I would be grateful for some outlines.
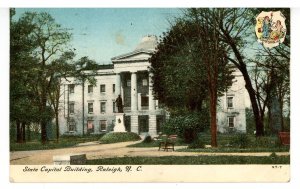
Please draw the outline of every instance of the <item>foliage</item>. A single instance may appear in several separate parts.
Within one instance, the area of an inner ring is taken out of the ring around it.
[[[56,118],[57,136],[57,140],[59,135],[58,122],[59,99],[62,94],[60,90],[61,78],[65,78],[69,76],[79,78],[83,81],[87,80],[95,85],[95,81],[91,75],[86,76],[84,71],[90,69],[94,70],[98,68],[97,64],[85,57],[76,62],[73,61],[75,48],[70,48],[69,43],[72,36],[68,28],[64,28],[56,22],[54,18],[49,14],[45,12],[38,13],[34,12],[27,12],[23,14],[18,18],[14,18],[15,10],[11,9],[10,53],[10,109],[11,121],[17,125],[17,131],[19,137],[21,131],[20,124],[25,131],[25,124],[28,125],[31,123],[40,123],[41,129],[41,139],[44,144],[47,140],[47,134],[46,125],[49,119]]]
[[[205,148],[205,144],[201,138],[199,137],[195,140],[190,144],[189,144],[187,148],[190,149]]]
[[[144,138],[143,143],[151,143],[152,141],[152,139],[150,135],[148,135]]]
[[[208,93],[208,89],[207,87],[209,83],[204,62],[200,58],[202,52],[198,42],[199,38],[197,30],[197,23],[189,21],[184,18],[178,18],[176,22],[171,27],[169,31],[163,34],[158,45],[157,50],[150,60],[152,68],[151,71],[154,73],[153,78],[153,85],[156,97],[163,103],[170,108],[181,108],[185,107],[189,110],[201,110],[203,101],[206,100]],[[228,67],[220,66],[220,74],[218,78],[220,85],[218,85],[220,91],[224,91],[226,87],[230,85],[231,83],[230,71]]]
[[[246,108],[246,128],[247,134],[255,134],[255,124],[253,112],[250,108]]]
[[[25,121],[19,120],[19,112],[22,112],[22,108],[31,106],[33,111],[27,111],[28,118],[35,118],[33,119],[28,119],[28,122],[40,122],[41,126],[41,135],[42,142],[45,143],[47,139],[47,135],[46,126],[49,119],[53,117],[53,110],[49,111],[47,99],[57,74],[67,71],[69,66],[65,69],[60,69],[68,63],[60,61],[63,59],[68,59],[73,58],[74,53],[68,48],[68,43],[71,39],[71,35],[66,28],[61,27],[50,14],[44,12],[40,13],[32,12],[27,12],[22,15],[17,20],[13,19],[14,13],[14,9],[11,9],[11,52],[10,56],[11,66],[11,76],[12,80],[11,85],[12,96],[11,100],[12,108],[11,106],[12,121],[23,122],[22,125],[25,125]],[[19,102],[24,102],[19,106]]]
[[[108,133],[103,136],[100,140],[101,143],[114,143],[130,141],[134,141],[141,140],[140,136],[138,134],[130,132],[111,132],[113,133]]]
[[[245,148],[249,147],[251,142],[250,139],[249,139],[247,134],[236,134],[234,138],[230,141],[230,145],[235,146],[233,147]]]
[[[266,109],[267,111],[267,131],[270,133],[276,134],[278,131],[287,129],[289,124],[284,120],[289,119],[290,111],[290,8],[272,8],[266,9],[258,8],[256,9],[251,9],[253,15],[255,16],[262,11],[280,11],[286,17],[285,23],[287,28],[286,33],[285,41],[278,46],[271,49],[262,46],[258,46],[255,50],[255,57],[249,58],[249,62],[253,63],[255,67],[252,71],[252,78],[254,82],[260,113],[263,121],[264,119]]]
[[[218,38],[213,41],[216,43],[220,40],[225,47],[226,51],[225,58],[229,61],[240,71],[244,78],[245,82],[245,87],[248,92],[252,106],[252,109],[254,114],[256,126],[256,136],[264,136],[264,128],[263,121],[260,115],[258,104],[258,100],[249,74],[248,65],[248,58],[253,54],[249,53],[254,45],[252,44],[256,42],[255,37],[253,30],[249,26],[253,21],[253,15],[250,9],[244,8],[240,8],[206,9],[200,8],[198,9],[191,9],[191,13],[197,15],[197,19],[201,21],[205,20],[212,29],[218,34]]]
[[[163,133],[170,134],[176,134],[181,138],[182,138],[187,142],[189,143],[193,141],[196,137],[198,132],[202,131],[209,126],[209,119],[206,112],[202,111],[204,112],[196,113],[187,113],[182,115],[172,116],[162,127]]]
[[[185,108],[191,111],[201,111],[204,100],[207,100],[208,92],[208,80],[207,71],[204,60],[201,59],[202,55],[207,55],[207,53],[203,52],[202,44],[200,40],[209,36],[198,36],[200,35],[198,30],[200,23],[186,17],[181,18],[177,18],[174,24],[173,24],[168,32],[164,33],[159,42],[157,50],[150,60],[153,74],[153,87],[157,98],[169,108]],[[230,69],[225,64],[218,67],[219,71],[218,79],[219,85],[217,86],[220,93],[224,92],[227,87],[231,85],[232,78]]]
[[[163,156],[161,157],[130,157],[110,158],[91,160],[87,160],[87,165],[204,165],[211,164],[209,165],[229,164],[227,165],[234,164],[290,164],[290,156],[279,156],[274,158],[266,156],[267,157],[244,156]]]

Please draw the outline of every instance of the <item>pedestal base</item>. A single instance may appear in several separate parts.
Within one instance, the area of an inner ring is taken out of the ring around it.
[[[114,130],[113,132],[126,132],[125,128],[124,119],[124,113],[116,113],[116,118]]]

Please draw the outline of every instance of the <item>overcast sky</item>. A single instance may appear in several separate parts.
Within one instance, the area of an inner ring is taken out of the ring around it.
[[[16,9],[16,18],[23,14],[25,11],[48,12],[55,18],[56,22],[62,25],[62,27],[73,29],[72,47],[76,49],[77,58],[87,56],[99,63],[109,63],[111,58],[134,50],[136,46],[143,36],[150,34],[159,36],[160,35],[169,28],[168,19],[181,13],[179,9],[153,9],[149,8],[145,9],[130,9],[126,8],[100,9],[78,9],[80,8],[66,9],[61,8],[55,9],[30,9]]]

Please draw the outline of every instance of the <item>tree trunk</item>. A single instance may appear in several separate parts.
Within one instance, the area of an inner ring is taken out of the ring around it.
[[[217,123],[216,119],[217,113],[216,115],[217,101],[217,96],[216,98],[217,94],[214,92],[213,91],[211,95],[210,93],[210,117],[211,133],[211,143],[212,147],[217,147]],[[217,89],[212,89],[215,90]]]
[[[26,140],[26,123],[24,122],[21,123],[22,129],[22,142],[24,142],[25,144]]]
[[[264,128],[263,124],[259,111],[258,105],[256,99],[255,92],[252,86],[250,78],[247,71],[246,72],[246,68],[245,68],[240,71],[244,74],[243,75],[245,80],[246,86],[245,86],[248,92],[250,99],[254,116],[255,120],[256,128],[256,135],[257,137],[265,135],[264,134]]]
[[[81,82],[83,82],[82,85],[82,136],[84,136],[84,130],[85,126],[84,121],[84,89],[85,85],[84,84],[84,80]]]
[[[17,143],[21,143],[22,141],[22,132],[21,125],[20,121],[16,121],[17,131]]]
[[[59,114],[58,116],[58,110],[56,111],[55,112],[56,126],[56,137],[58,143],[59,137],[59,122],[58,118]]]
[[[47,124],[45,120],[42,120],[41,123],[41,138],[42,144],[46,144],[47,140],[47,135],[46,126]]]
[[[27,140],[30,141],[31,141],[31,137],[30,124],[28,124],[27,127]]]
[[[243,60],[243,58],[238,49],[236,44],[230,35],[223,29],[224,34],[226,39],[231,47],[235,56],[237,60],[237,62],[233,61],[233,62],[241,72],[243,76],[245,81],[245,85],[246,89],[248,92],[250,99],[255,120],[256,128],[256,135],[257,137],[265,135],[264,134],[264,127],[263,122],[261,119],[257,101],[256,98],[255,90],[253,88],[250,77],[248,73],[246,65]]]
[[[274,128],[273,127],[273,123],[272,125],[273,121],[271,113],[271,106],[269,101],[267,107],[268,109],[268,126],[267,126],[270,130],[272,134],[275,134],[276,132]]]
[[[285,130],[284,123],[283,107],[283,101],[284,100],[280,99],[280,113],[281,127],[281,131],[284,131]]]
[[[44,117],[41,121],[41,140],[42,144],[46,144],[47,140],[47,128],[46,130],[47,124],[47,119],[46,121]],[[41,113],[44,113],[45,115],[46,111],[46,105],[47,99],[46,94],[48,93],[42,93],[42,102],[41,107],[42,105],[41,109]]]

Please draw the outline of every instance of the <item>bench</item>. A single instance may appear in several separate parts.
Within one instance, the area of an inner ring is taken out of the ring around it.
[[[167,138],[166,135],[162,135],[162,139],[160,139],[164,141],[159,142],[159,147],[158,151],[160,151],[160,149],[164,149],[162,150],[167,151],[170,149],[174,151],[174,146],[177,139],[177,135],[169,135]]]
[[[278,136],[280,140],[280,144],[282,145],[289,146],[290,144],[290,132],[280,132],[279,131]]]

